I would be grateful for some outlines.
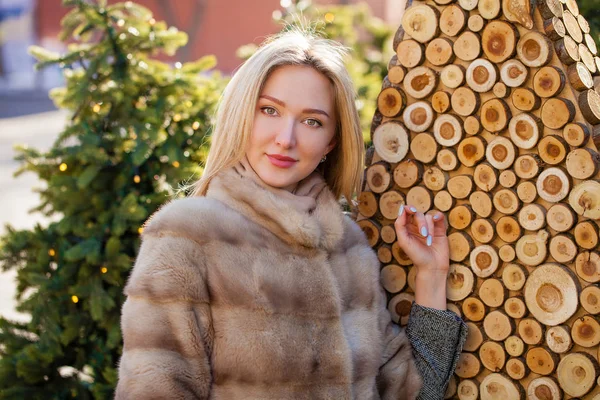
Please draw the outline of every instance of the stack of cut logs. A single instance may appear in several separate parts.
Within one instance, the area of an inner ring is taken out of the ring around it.
[[[574,0],[539,0],[536,7],[528,0],[429,0],[409,3],[394,41],[396,55],[392,58],[379,97],[371,131],[373,146],[368,153],[364,188],[359,197],[359,223],[382,263],[381,280],[389,295],[388,307],[395,322],[406,324],[412,302],[416,269],[397,244],[393,224],[401,204],[411,205],[425,213],[440,209],[447,215],[451,265],[447,286],[448,308],[463,317],[469,327],[468,338],[445,398],[472,399],[600,399],[600,248],[599,244],[600,196],[600,96],[594,89],[594,76],[600,75],[600,60],[590,29]]]

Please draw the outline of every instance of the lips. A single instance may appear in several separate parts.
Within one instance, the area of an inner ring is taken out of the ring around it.
[[[294,164],[298,161],[294,159],[289,157],[277,154],[267,154],[267,156],[270,162],[275,166],[282,168],[288,168],[294,165]]]

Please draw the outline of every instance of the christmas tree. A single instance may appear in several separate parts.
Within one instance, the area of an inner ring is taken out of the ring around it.
[[[0,238],[0,267],[17,270],[18,311],[31,315],[31,322],[19,323],[0,318],[0,398],[13,399],[85,398],[111,399],[117,378],[116,366],[121,353],[122,343],[119,322],[124,287],[138,249],[141,224],[161,205],[173,197],[186,195],[185,191],[168,184],[198,179],[208,143],[207,135],[216,103],[226,80],[210,70],[215,64],[215,57],[205,57],[195,62],[172,66],[151,58],[159,52],[171,55],[188,40],[186,34],[153,19],[150,10],[130,2],[108,5],[105,1],[63,0],[64,5],[73,8],[62,21],[61,39],[69,42],[66,54],[56,54],[34,46],[30,52],[38,61],[38,69],[57,64],[62,69],[66,86],[52,91],[50,95],[59,108],[71,110],[70,119],[51,149],[44,153],[24,147],[17,149],[22,166],[16,175],[31,170],[47,187],[39,191],[41,204],[34,210],[59,221],[19,232],[7,225],[5,237]]]

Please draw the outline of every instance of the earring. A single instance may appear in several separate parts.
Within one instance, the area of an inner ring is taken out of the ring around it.
[[[321,158],[320,163],[323,163],[326,159],[327,155],[324,155],[322,159]]]

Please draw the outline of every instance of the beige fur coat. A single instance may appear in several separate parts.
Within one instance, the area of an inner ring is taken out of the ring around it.
[[[379,280],[379,262],[358,226],[341,212],[339,205],[321,177],[316,173],[301,182],[294,194],[265,186],[246,162],[222,173],[212,181],[206,197],[178,199],[165,205],[148,220],[143,231],[141,247],[125,291],[127,298],[122,310],[123,353],[119,366],[118,399],[416,399],[422,380],[415,366],[411,347],[404,331],[391,322]]]

